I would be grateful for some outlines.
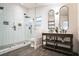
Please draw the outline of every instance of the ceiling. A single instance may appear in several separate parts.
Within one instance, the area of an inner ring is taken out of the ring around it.
[[[45,3],[21,3],[21,5],[27,8],[32,8],[39,7],[43,7],[51,4]]]
[[[55,3],[22,3],[20,4],[26,8],[31,8],[40,7],[44,7],[50,5],[57,6],[61,4]]]

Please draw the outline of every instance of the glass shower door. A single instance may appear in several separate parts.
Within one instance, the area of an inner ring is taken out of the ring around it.
[[[31,37],[32,38],[33,26],[33,22],[31,18],[26,18],[24,22],[25,26],[25,39],[29,41],[30,41]]]

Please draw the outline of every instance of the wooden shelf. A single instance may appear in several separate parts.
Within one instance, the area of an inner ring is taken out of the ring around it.
[[[48,24],[48,26],[55,26],[55,24]]]
[[[70,42],[65,41],[63,42],[59,40],[51,40],[47,39],[47,43],[48,42],[52,42],[50,43],[54,42],[59,44],[70,45],[71,45]],[[42,40],[45,41],[46,41],[46,40]]]
[[[48,29],[50,30],[51,28],[51,30],[55,29],[55,20],[49,20],[48,23]]]
[[[53,28],[47,28],[50,29],[55,29]]]
[[[49,45],[51,44],[47,44],[43,46],[50,47],[51,49],[55,48],[53,49],[57,50],[61,51],[59,50],[64,51],[70,52],[72,51],[68,48],[59,46]]]
[[[62,42],[58,40],[57,39],[56,43],[61,44],[67,45],[71,45],[70,42],[65,41],[63,42]]]
[[[70,51],[69,49],[66,50],[65,48],[64,49],[60,47],[59,48],[55,48],[54,46],[50,46],[50,45],[44,45],[43,48],[55,51],[57,52],[66,54],[66,55],[73,55],[73,52]],[[65,50],[64,50],[65,49]]]
[[[54,21],[47,21],[50,22],[56,22]]]

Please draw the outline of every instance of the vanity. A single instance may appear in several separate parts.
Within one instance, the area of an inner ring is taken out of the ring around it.
[[[67,31],[69,27],[69,9],[68,6],[66,6],[65,5],[63,6],[59,9],[59,12],[57,12],[55,13],[55,11],[53,9],[49,10],[49,12],[48,12],[48,33],[42,33],[42,47],[46,49],[49,49],[49,50],[54,50],[54,51],[57,51],[68,55],[73,55],[73,34],[67,34]],[[57,27],[55,23],[55,17],[56,15],[59,15],[59,25]],[[55,14],[57,14],[55,15]]]
[[[62,53],[69,55],[73,55],[73,34],[60,34],[56,33],[58,34],[54,33],[42,33],[42,47],[46,49],[52,50]]]

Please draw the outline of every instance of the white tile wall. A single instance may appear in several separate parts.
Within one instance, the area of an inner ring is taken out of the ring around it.
[[[19,4],[9,4],[11,3],[7,4],[9,3],[3,3],[5,4],[0,3],[0,7],[1,6],[5,8],[2,10],[1,9],[0,16],[0,45],[13,44],[11,43],[19,42],[25,40],[26,40],[24,34],[24,22],[23,24],[24,20],[24,12],[26,12],[26,10],[22,8]],[[9,23],[9,25],[3,25],[3,21],[8,21]],[[14,22],[17,28],[15,32],[13,29],[13,27],[12,29]],[[18,27],[18,23],[22,23],[22,26],[20,27]]]

